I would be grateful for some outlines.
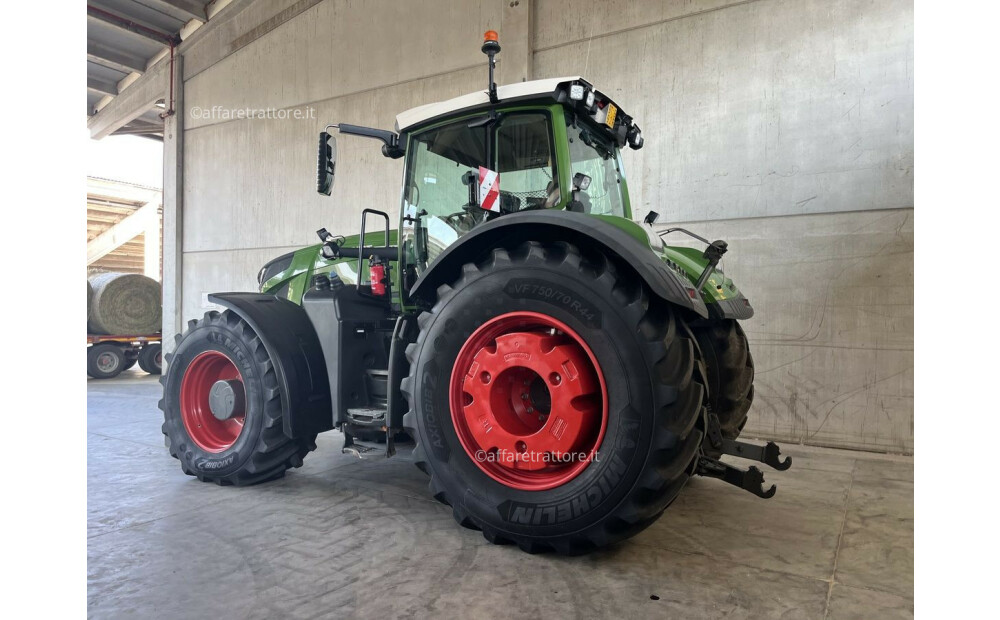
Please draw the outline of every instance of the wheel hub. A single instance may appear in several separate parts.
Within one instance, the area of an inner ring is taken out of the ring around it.
[[[218,380],[212,386],[209,393],[209,407],[214,417],[219,420],[226,420],[244,415],[244,386],[240,380]]]
[[[109,373],[115,370],[119,363],[118,357],[111,353],[106,352],[99,355],[96,360],[96,365],[102,372]]]
[[[246,390],[239,370],[228,356],[218,351],[205,351],[194,358],[186,369],[181,383],[180,398],[181,417],[186,430],[194,443],[207,452],[218,453],[227,450],[236,442],[244,426],[246,399]]]
[[[460,351],[451,378],[452,417],[462,445],[479,468],[498,481],[512,487],[527,490],[541,490],[563,484],[577,475],[588,465],[602,438],[606,425],[606,391],[601,373],[593,354],[580,337],[563,323],[539,313],[517,312],[497,317],[475,331]]]

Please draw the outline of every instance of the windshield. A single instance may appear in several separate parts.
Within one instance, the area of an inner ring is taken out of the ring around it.
[[[459,121],[414,135],[410,140],[407,153],[408,161],[403,197],[403,244],[407,262],[419,272],[446,248],[477,225],[499,214],[552,207],[559,203],[560,195],[549,115],[543,112],[529,111],[501,114],[497,118],[479,117]],[[490,212],[479,205],[479,166],[498,172],[498,193],[495,211]],[[487,164],[487,143],[491,134],[490,155],[491,165]]]
[[[479,166],[486,166],[486,150],[487,128],[467,120],[414,135],[410,142],[410,157],[403,199],[404,218],[417,218],[404,221],[404,251],[408,252],[410,263],[420,269],[486,216],[476,208],[475,200]]]
[[[597,132],[582,125],[569,124],[567,131],[572,169],[571,175],[582,173],[590,177],[591,182],[587,190],[579,192],[579,198],[586,213],[601,215],[613,215],[625,217],[621,187],[622,178],[613,144],[610,140]]]

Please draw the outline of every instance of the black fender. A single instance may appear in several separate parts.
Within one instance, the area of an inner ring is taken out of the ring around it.
[[[283,431],[290,439],[331,430],[333,426],[331,396],[326,366],[321,346],[315,330],[304,309],[300,306],[277,296],[259,293],[237,292],[209,294],[208,300],[231,310],[247,322],[261,340],[272,361],[277,380],[281,390],[280,396],[283,413]]]
[[[634,269],[658,297],[694,312],[703,318],[709,317],[706,305],[698,294],[690,294],[696,290],[689,281],[670,270],[659,255],[651,249],[647,242],[640,241],[623,230],[598,218],[578,213],[559,210],[516,212],[500,217],[479,226],[446,248],[422,273],[409,292],[410,297],[431,304],[438,286],[457,280],[463,264],[484,258],[494,247],[514,247],[527,240],[546,241],[565,241],[581,247],[592,247],[596,244],[605,253]]]

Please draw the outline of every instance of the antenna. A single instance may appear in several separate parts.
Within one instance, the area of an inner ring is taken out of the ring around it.
[[[497,103],[499,100],[497,96],[497,87],[494,79],[495,57],[501,50],[498,40],[498,35],[496,31],[488,30],[484,35],[484,40],[481,51],[489,57],[489,77],[488,94],[491,103]]]

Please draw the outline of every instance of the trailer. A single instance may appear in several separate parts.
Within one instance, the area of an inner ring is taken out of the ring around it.
[[[140,368],[149,374],[160,375],[162,370],[161,333],[140,335],[117,335],[87,334],[87,375],[96,379],[105,379],[112,378],[138,363]]]

